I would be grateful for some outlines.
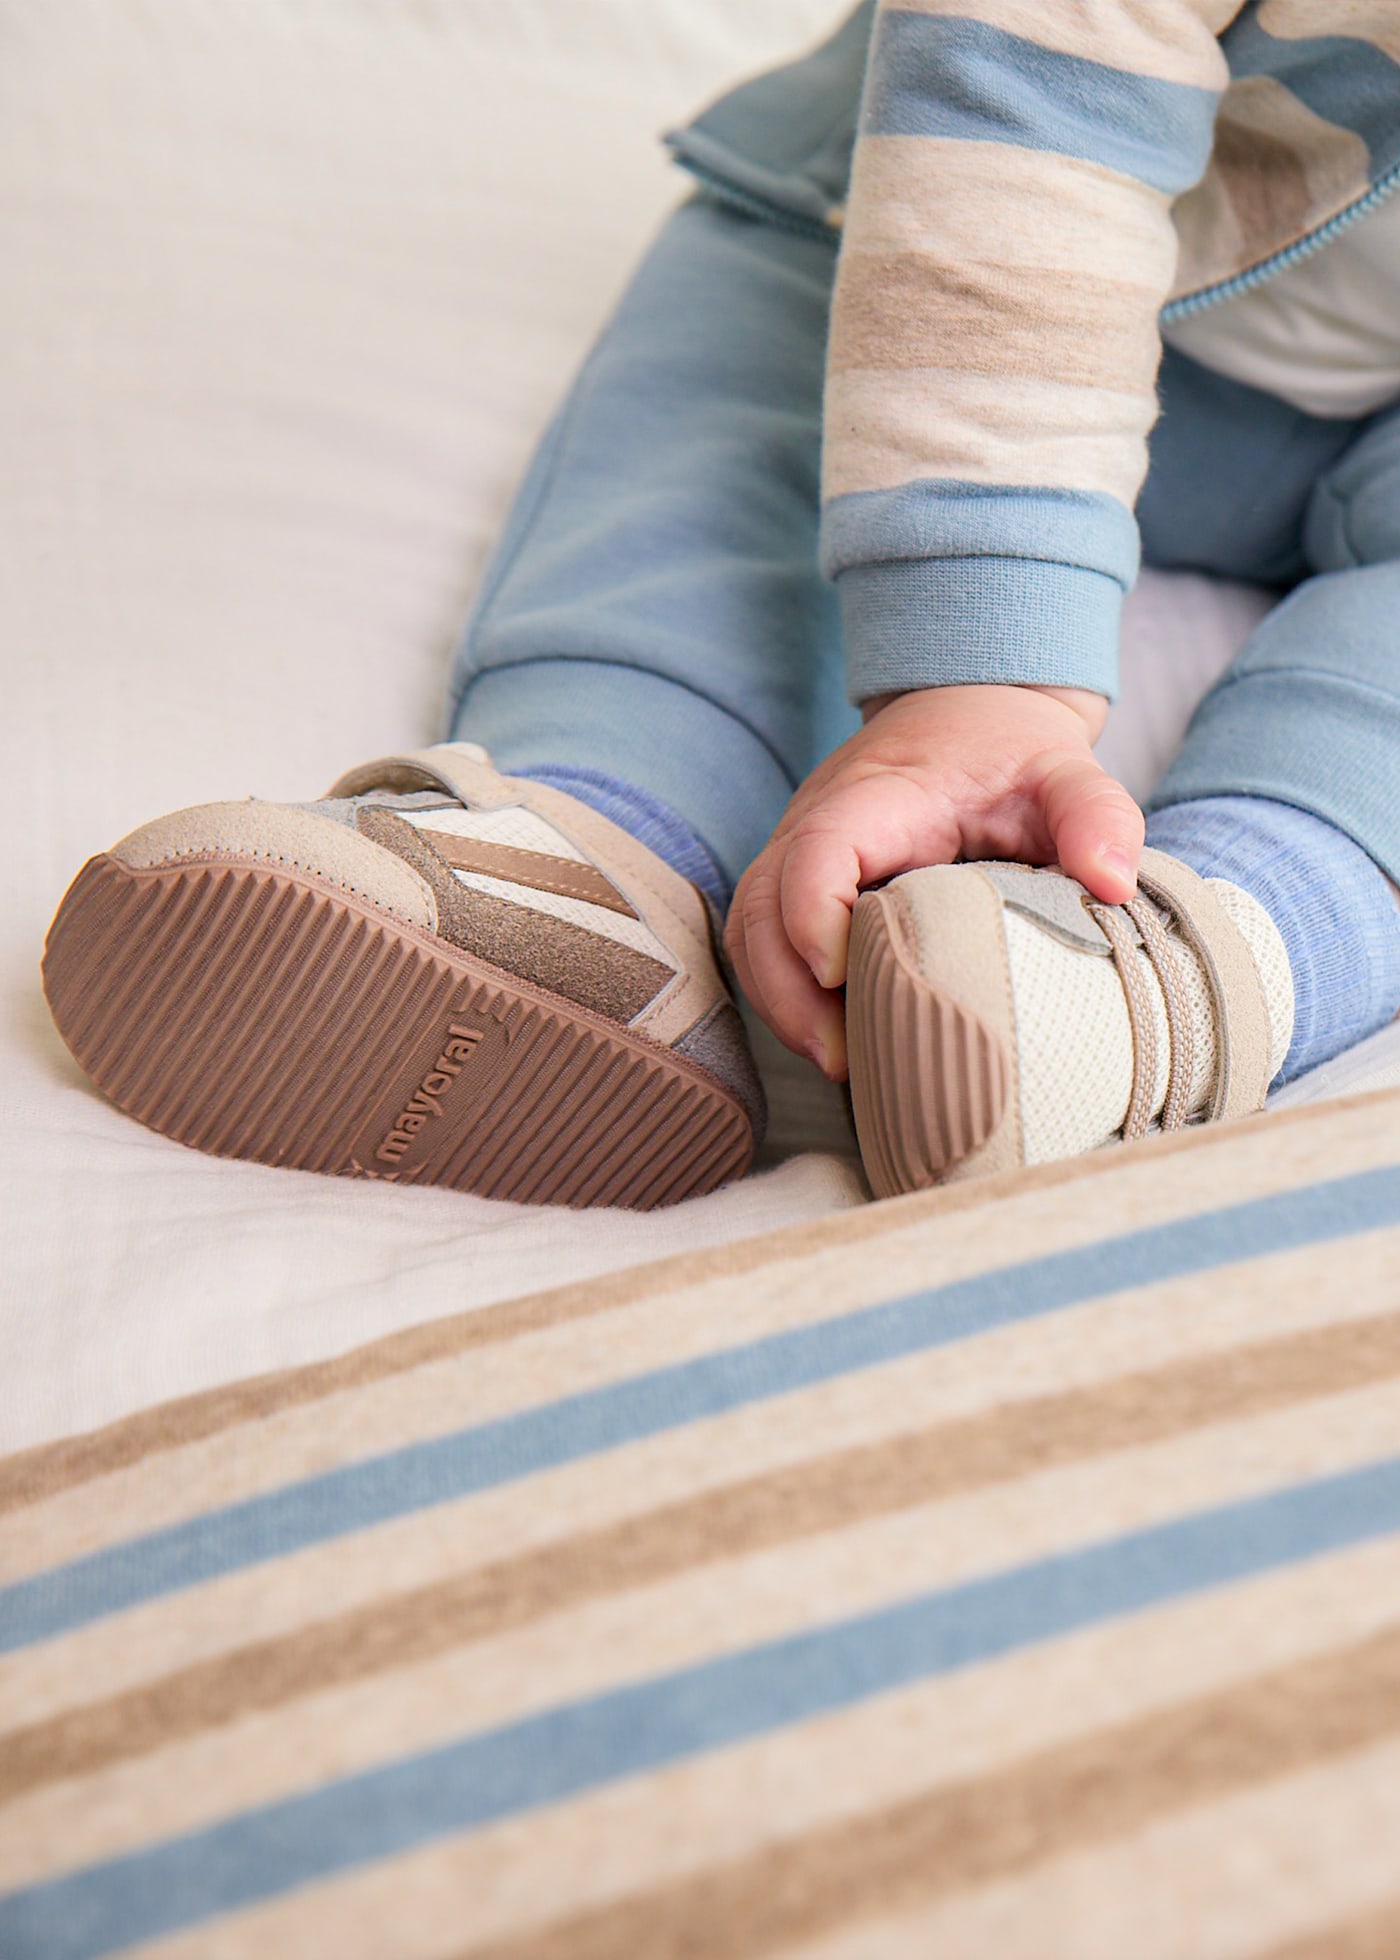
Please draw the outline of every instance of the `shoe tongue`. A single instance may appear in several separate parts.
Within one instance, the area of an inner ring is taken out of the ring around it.
[[[398,811],[424,811],[434,809],[461,809],[466,807],[444,790],[437,789],[408,792],[395,792],[385,789],[375,789],[346,800],[354,807],[372,806]]]
[[[403,793],[377,789],[352,797],[329,797],[306,803],[283,805],[338,822],[354,829],[356,810],[369,806],[396,811],[462,810],[465,806],[441,789]]]

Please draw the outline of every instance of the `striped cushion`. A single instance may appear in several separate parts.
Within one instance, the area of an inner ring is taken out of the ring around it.
[[[0,1949],[7,1959],[108,1954],[506,1960],[732,1955],[1327,1956],[1400,1951],[1400,1092],[1384,1091],[886,1204],[742,1245],[434,1323],[333,1361],[189,1399],[0,1464]]]

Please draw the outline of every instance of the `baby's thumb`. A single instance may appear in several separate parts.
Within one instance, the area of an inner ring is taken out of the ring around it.
[[[1088,754],[1071,753],[1055,759],[1043,781],[1041,793],[1042,810],[1062,869],[1105,903],[1118,904],[1133,895],[1144,837],[1144,816],[1127,791]]]

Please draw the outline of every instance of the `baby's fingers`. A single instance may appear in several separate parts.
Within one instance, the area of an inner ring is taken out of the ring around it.
[[[1125,789],[1088,754],[1068,752],[1043,759],[1048,766],[1038,788],[1042,811],[1062,869],[1105,903],[1118,904],[1133,895],[1144,837],[1144,815]]]
[[[860,887],[862,872],[860,856],[846,833],[819,824],[799,826],[788,844],[781,871],[780,902],[782,920],[787,939],[821,987],[835,989],[845,983],[851,911]]]
[[[891,772],[848,782],[811,810],[786,836],[780,886],[781,912],[787,938],[822,987],[837,988],[845,983],[852,909],[861,889],[921,863],[952,855],[953,846],[937,836],[922,793],[913,801],[899,776]]]
[[[781,884],[782,847],[771,844],[740,881],[724,937],[745,994],[761,1017],[787,1047],[812,1058],[830,1077],[839,1078],[845,1074],[844,1014],[839,996],[822,988],[790,941],[782,919]]]

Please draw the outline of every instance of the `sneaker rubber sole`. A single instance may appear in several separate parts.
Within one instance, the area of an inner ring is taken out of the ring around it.
[[[940,1182],[989,1141],[1001,1126],[1009,1102],[1011,1073],[1006,1050],[995,1032],[957,1000],[928,983],[916,970],[897,905],[883,892],[863,894],[854,909],[847,988],[847,1038],[854,1119],[864,1167],[876,1197],[895,1196]]]
[[[47,937],[44,990],[61,1035],[81,1067],[118,1107],[155,1131],[212,1155],[391,1182],[432,1184],[519,1203],[652,1209],[709,1191],[746,1170],[753,1146],[746,1114],[717,1081],[684,1057],[395,920],[326,883],[270,866],[216,858],[137,870],[106,854],[89,860],[68,891]]]

